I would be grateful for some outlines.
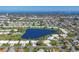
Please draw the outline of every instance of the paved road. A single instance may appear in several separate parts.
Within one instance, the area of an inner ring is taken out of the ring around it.
[[[15,49],[15,47],[9,47],[8,50],[8,52],[16,52]]]

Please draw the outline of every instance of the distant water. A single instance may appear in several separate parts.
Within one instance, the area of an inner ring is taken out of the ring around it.
[[[4,14],[6,13],[13,14],[11,13],[16,14],[79,14],[79,12],[72,12],[70,11],[71,12],[63,11],[53,11],[49,12],[51,11],[47,12],[49,11],[45,12],[37,12],[25,11],[17,11],[19,12],[15,11],[13,12],[9,11],[7,12],[0,12],[1,15],[1,13]]]
[[[79,6],[0,6],[0,13],[21,13],[34,14],[79,14]]]
[[[46,35],[55,34],[57,33],[57,31],[52,29],[34,29],[30,28],[32,29],[27,29],[25,33],[23,34],[22,38],[27,39],[34,39],[39,38]]]

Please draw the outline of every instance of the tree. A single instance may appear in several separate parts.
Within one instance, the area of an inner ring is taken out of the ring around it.
[[[62,18],[59,19],[60,22],[64,22],[64,19]]]
[[[35,44],[39,46],[44,46],[45,45],[42,40],[40,40]]]
[[[75,33],[73,32],[69,32],[68,35],[70,37],[74,37],[75,35]]]
[[[57,45],[57,41],[53,40],[49,43],[52,45]]]

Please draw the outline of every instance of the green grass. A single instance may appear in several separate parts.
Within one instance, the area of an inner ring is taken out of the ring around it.
[[[59,42],[60,47],[61,46],[64,46],[64,42]]]
[[[20,45],[22,44],[16,44],[13,46],[18,47],[22,46]]]
[[[19,27],[15,28],[10,28],[8,29],[12,29],[12,31],[10,32],[13,32],[10,34],[1,34],[0,36],[0,40],[17,40],[22,39],[21,36],[26,32],[24,31],[28,28],[26,27]],[[20,32],[23,34],[17,34],[19,35],[13,34],[11,34],[14,33],[15,33],[13,30],[13,29],[17,29],[19,33]],[[0,29],[2,29],[1,27]],[[6,27],[6,29],[7,29],[7,28]]]
[[[29,48],[24,48],[24,52],[29,52]]]
[[[35,47],[37,48],[33,48],[32,51],[35,52],[40,51],[38,50],[43,49],[45,53],[46,52],[50,52],[51,48],[41,47]]]
[[[36,52],[40,49],[44,49],[44,47],[39,47],[41,48],[37,47],[35,48],[33,48],[32,51],[35,52]]]
[[[31,46],[33,45],[29,43],[27,44],[25,45],[27,46]]]
[[[16,34],[14,35],[10,34],[12,35],[5,34],[7,35],[2,34],[4,35],[0,35],[0,40],[24,40],[24,39],[20,37],[23,35],[18,34],[17,36]]]
[[[4,44],[1,46],[10,46],[10,44]]]
[[[62,18],[59,19],[60,22],[64,22],[64,19]]]
[[[75,35],[75,33],[73,32],[69,32],[68,35],[70,37],[74,37]]]
[[[57,45],[57,41],[53,40],[51,40],[50,44],[54,46]]]

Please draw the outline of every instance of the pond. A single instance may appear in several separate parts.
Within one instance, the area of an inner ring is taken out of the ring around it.
[[[35,28],[37,29],[31,28],[29,29],[26,30],[26,31],[22,36],[23,39],[34,39],[39,38],[46,35],[55,34],[57,33],[57,31],[53,29],[43,29]]]

